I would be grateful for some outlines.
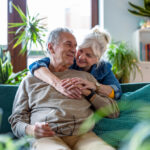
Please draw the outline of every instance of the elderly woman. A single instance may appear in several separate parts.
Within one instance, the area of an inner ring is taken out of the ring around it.
[[[38,78],[51,85],[58,91],[67,96],[71,98],[75,98],[77,99],[81,97],[81,93],[80,89],[88,89],[96,91],[98,93],[100,93],[111,98],[119,99],[122,93],[120,85],[118,81],[111,70],[111,64],[107,62],[101,61],[100,60],[101,57],[106,50],[108,44],[110,40],[110,35],[105,31],[99,30],[99,29],[96,25],[91,31],[84,39],[82,43],[79,46],[75,57],[74,64],[69,68],[71,69],[75,69],[80,71],[80,70],[88,72],[94,76],[97,80],[98,82],[95,84],[93,83],[80,78],[69,78],[61,80],[54,75],[49,69],[50,59],[46,57],[33,63],[29,66],[30,72]],[[68,42],[68,46],[71,46],[69,45],[69,40]],[[78,86],[81,85],[83,86]]]

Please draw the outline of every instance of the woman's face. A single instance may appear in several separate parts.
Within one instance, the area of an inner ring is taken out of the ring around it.
[[[96,55],[94,54],[92,49],[90,48],[81,48],[83,49],[79,49],[76,54],[76,61],[77,65],[85,71],[88,71],[91,67],[93,64],[97,64],[98,62],[98,57],[94,56]]]

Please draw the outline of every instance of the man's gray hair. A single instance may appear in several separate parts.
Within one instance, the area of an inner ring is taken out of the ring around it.
[[[48,51],[48,43],[58,44],[57,43],[59,42],[61,35],[60,37],[61,33],[68,33],[73,34],[73,32],[69,29],[65,27],[61,27],[57,28],[51,31],[49,34],[46,45]]]

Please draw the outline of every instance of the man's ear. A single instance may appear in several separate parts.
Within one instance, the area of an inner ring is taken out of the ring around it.
[[[53,46],[55,46],[51,43],[48,43],[48,49],[52,55],[53,54],[55,53]]]

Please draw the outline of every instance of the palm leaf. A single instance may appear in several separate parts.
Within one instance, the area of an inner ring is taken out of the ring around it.
[[[24,31],[20,34],[22,35],[19,35],[18,39],[14,45],[13,48],[14,48],[21,44],[24,39],[25,31]]]
[[[30,39],[26,39],[25,43],[24,43],[23,47],[20,51],[19,54],[24,54],[27,50],[28,43]]]
[[[25,22],[27,21],[27,17],[26,16],[23,12],[20,7],[17,7],[12,3],[13,6],[18,13],[24,23]]]
[[[143,13],[147,13],[150,14],[150,11],[139,6],[132,4],[134,3],[128,2],[131,7],[133,7],[133,8],[138,10]]]
[[[39,14],[34,15],[36,16],[31,17],[29,14],[28,7],[27,10],[27,18],[25,15],[21,9],[22,8],[15,6],[13,3],[13,6],[18,13],[21,18],[23,22],[24,23],[9,23],[9,28],[13,28],[15,27],[17,28],[15,34],[16,34],[14,40],[16,40],[16,41],[13,47],[14,48],[21,44],[22,42],[23,46],[22,49],[21,49],[19,54],[23,54],[27,51],[27,47],[29,49],[31,49],[32,45],[33,44],[37,46],[39,44],[43,50],[43,45],[44,41],[43,38],[46,34],[43,33],[48,30],[41,24],[41,21],[45,19],[46,18],[38,18]],[[13,33],[14,35],[14,32],[10,32]]]
[[[150,10],[150,0],[144,0],[144,5],[145,9]]]
[[[26,26],[26,23],[8,23],[8,28],[18,27],[25,26]]]
[[[22,26],[18,28],[15,33],[17,34],[22,30],[24,29],[24,26]]]
[[[149,17],[150,15],[149,15],[145,13],[135,11],[128,9],[129,12],[133,14],[138,16],[142,16]]]

